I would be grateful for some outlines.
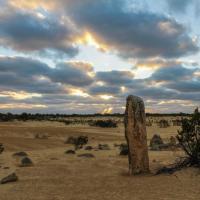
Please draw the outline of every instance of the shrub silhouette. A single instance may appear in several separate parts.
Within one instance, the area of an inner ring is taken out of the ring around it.
[[[178,139],[180,145],[187,155],[188,156],[188,160],[190,165],[195,165],[200,166],[200,114],[197,107],[197,109],[194,112],[194,113],[191,119],[183,119],[182,124],[182,130],[180,131],[178,131],[177,139]]]
[[[116,128],[117,127],[117,123],[115,121],[111,120],[96,120],[98,121],[94,121],[89,124],[91,126],[93,126],[105,128]]]

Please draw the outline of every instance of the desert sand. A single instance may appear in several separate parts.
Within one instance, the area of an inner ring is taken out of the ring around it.
[[[119,156],[119,148],[113,145],[125,142],[124,133],[124,128],[122,124],[117,128],[102,128],[92,127],[85,125],[67,126],[62,123],[54,122],[0,122],[0,143],[4,143],[5,151],[0,156],[0,179],[15,171],[20,180],[16,182],[0,185],[0,200],[98,200],[196,200],[200,199],[200,170],[193,168],[184,169],[171,175],[159,175],[155,176],[154,173],[158,168],[174,162],[178,157],[183,155],[182,151],[149,151],[151,173],[147,175],[137,176],[130,176],[127,174],[128,170],[128,160],[126,156]],[[90,150],[92,151],[81,150],[77,151],[75,155],[64,154],[66,150],[73,149],[73,146],[63,143],[68,136],[78,136],[83,135],[90,137],[88,145],[95,147],[99,144],[109,144],[111,150]],[[147,127],[148,142],[155,133],[160,134],[164,141],[168,141],[170,136],[176,135],[178,127],[172,126],[165,128],[160,128],[155,124],[151,127]],[[34,164],[32,167],[18,167],[15,160],[12,156],[12,154],[19,151],[26,151]],[[38,133],[48,134],[49,139],[35,139],[34,135]],[[92,158],[83,158],[76,156],[82,153],[91,153],[96,157]]]

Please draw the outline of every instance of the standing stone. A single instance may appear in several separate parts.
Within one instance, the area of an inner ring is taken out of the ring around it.
[[[134,96],[130,95],[132,96],[128,96],[127,101],[125,115],[125,136],[127,141],[129,152],[128,156],[129,158],[129,173],[132,175],[146,173],[150,172],[149,171],[149,161],[148,154],[147,137],[146,128],[145,109],[143,100],[139,97]]]

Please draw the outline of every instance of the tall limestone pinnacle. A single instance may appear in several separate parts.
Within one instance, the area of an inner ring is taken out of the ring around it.
[[[125,127],[125,135],[127,142],[129,150],[129,173],[132,175],[147,173],[149,172],[149,160],[148,153],[147,138],[145,112],[145,108],[143,100],[139,97],[130,95],[127,98],[125,116],[125,121],[124,119]]]

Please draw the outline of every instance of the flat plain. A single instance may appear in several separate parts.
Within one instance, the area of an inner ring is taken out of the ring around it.
[[[173,163],[179,157],[184,155],[181,150],[153,151],[149,150],[149,154],[151,173],[147,175],[137,176],[128,176],[128,161],[127,156],[119,156],[119,149],[116,144],[120,144],[125,142],[124,133],[124,128],[121,122],[117,128],[100,128],[82,124],[72,125],[68,125],[58,122],[36,122],[32,121],[26,122],[0,122],[0,143],[3,143],[5,150],[0,156],[0,179],[15,171],[19,179],[17,182],[0,185],[0,200],[90,200],[163,200],[198,200],[200,196],[200,170],[193,168],[184,169],[171,175],[165,174],[159,175],[155,175],[156,170],[163,166]],[[81,135],[88,136],[89,140],[87,145],[96,147],[100,144],[108,144],[111,150],[99,150],[95,148],[89,151],[83,149],[77,150],[75,155],[65,154],[65,151],[74,148],[72,145],[63,143],[70,136],[79,136]],[[151,126],[147,127],[148,144],[154,134],[159,134],[165,142],[169,141],[170,136],[175,136],[180,127],[176,126],[171,126],[167,128],[159,128],[155,123]],[[20,151],[25,151],[34,163],[32,167],[18,167],[12,154]],[[89,153],[94,154],[94,158],[78,157],[78,154]],[[49,137],[46,139],[36,139],[35,134],[44,134]]]

